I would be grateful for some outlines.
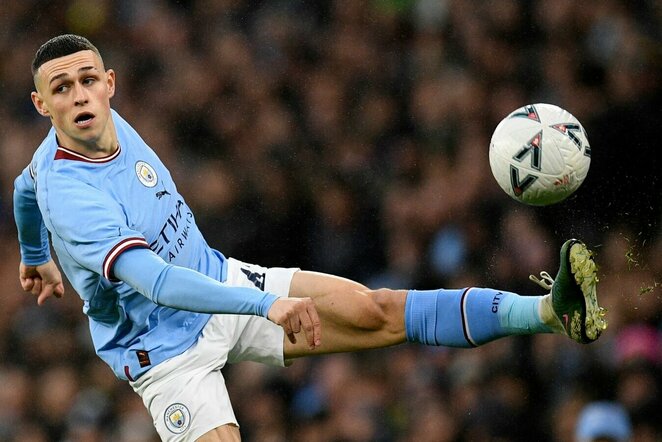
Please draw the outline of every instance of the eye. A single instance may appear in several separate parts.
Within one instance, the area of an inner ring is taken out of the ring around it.
[[[63,93],[67,91],[68,90],[68,86],[66,84],[62,84],[58,86],[54,89],[55,94],[56,93]]]
[[[84,85],[89,85],[96,81],[97,80],[93,77],[88,77],[84,79],[83,82]]]

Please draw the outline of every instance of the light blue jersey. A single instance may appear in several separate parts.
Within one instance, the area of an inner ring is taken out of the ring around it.
[[[97,354],[110,366],[119,378],[133,380],[155,365],[184,351],[196,342],[211,313],[222,312],[264,315],[276,297],[266,294],[226,287],[216,282],[226,280],[226,259],[221,253],[209,247],[197,227],[193,214],[178,191],[168,171],[156,155],[129,124],[113,110],[112,115],[117,132],[120,149],[106,158],[92,159],[58,145],[55,130],[51,130],[36,152],[32,161],[15,182],[15,211],[23,262],[28,265],[38,265],[49,260],[47,229],[63,271],[84,302],[84,313],[88,316],[92,338]],[[117,259],[124,254],[140,257],[137,261],[125,261],[124,273],[133,285],[115,279],[113,269]],[[187,287],[199,288],[194,293],[181,295]],[[211,279],[178,267],[195,270]]]

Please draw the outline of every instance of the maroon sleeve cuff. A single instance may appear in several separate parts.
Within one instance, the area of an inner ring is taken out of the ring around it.
[[[109,251],[104,260],[102,269],[104,277],[113,282],[117,282],[118,280],[114,278],[112,271],[113,265],[120,254],[127,250],[138,247],[143,248],[150,248],[144,238],[136,237],[130,237],[122,240],[118,243]]]

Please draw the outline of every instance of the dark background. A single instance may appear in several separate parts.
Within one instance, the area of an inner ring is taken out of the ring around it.
[[[156,437],[140,399],[94,355],[80,301],[69,286],[65,297],[38,309],[32,297],[21,292],[16,275],[19,259],[11,206],[12,184],[50,127],[32,108],[30,63],[37,48],[50,37],[70,31],[90,38],[117,74],[117,94],[111,105],[130,121],[171,170],[210,244],[228,256],[269,266],[295,266],[347,276],[373,287],[415,288],[493,286],[525,294],[542,294],[527,278],[543,269],[555,274],[560,243],[573,235],[589,243],[600,266],[600,298],[609,311],[610,327],[598,343],[584,348],[558,336],[510,337],[471,351],[414,346],[296,361],[289,369],[272,369],[249,363],[224,369],[243,436],[246,441],[569,441],[578,409],[592,399],[618,399],[631,412],[637,441],[661,440],[660,403],[662,242],[660,235],[660,22],[662,7],[660,1],[461,1],[457,0],[287,1],[210,0],[188,1],[31,1],[0,3],[0,281],[0,441],[151,441]],[[590,175],[576,194],[556,206],[532,209],[508,198],[493,181],[487,159],[488,139],[499,120],[517,107],[536,102],[554,103],[572,112],[586,127],[593,152]]]

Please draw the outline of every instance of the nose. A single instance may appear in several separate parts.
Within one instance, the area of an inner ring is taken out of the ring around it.
[[[88,101],[88,95],[86,90],[83,86],[83,85],[77,82],[74,85],[74,96],[75,104],[78,105],[82,105],[87,103]]]

